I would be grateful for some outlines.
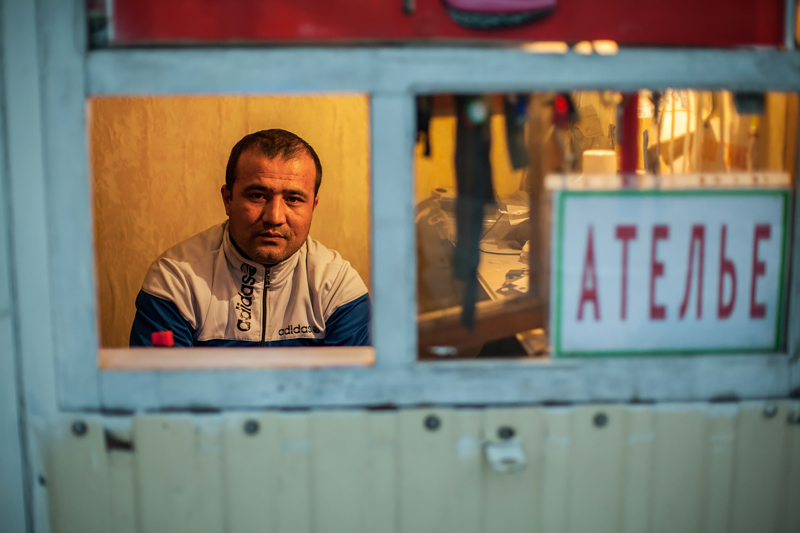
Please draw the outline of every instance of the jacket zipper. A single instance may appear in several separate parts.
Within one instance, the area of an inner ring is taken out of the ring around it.
[[[267,322],[267,303],[268,291],[270,284],[270,269],[265,267],[265,272],[263,289],[262,302],[262,326],[261,343],[261,347],[264,347],[265,345]]]

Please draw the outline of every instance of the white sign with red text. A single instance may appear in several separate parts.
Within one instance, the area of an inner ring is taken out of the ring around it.
[[[553,347],[556,356],[773,351],[779,348],[785,293],[786,226],[789,197],[788,189],[749,189],[707,190],[682,190],[562,191],[556,195],[551,303]]]

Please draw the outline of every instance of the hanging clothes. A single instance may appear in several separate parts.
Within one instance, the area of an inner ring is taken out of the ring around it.
[[[457,238],[454,260],[454,275],[464,283],[462,323],[470,329],[474,328],[478,285],[477,272],[480,257],[479,244],[483,226],[484,210],[486,205],[495,205],[495,196],[491,179],[489,107],[482,97],[473,95],[462,95],[455,98],[457,119],[455,161],[455,167],[458,196],[456,202]]]

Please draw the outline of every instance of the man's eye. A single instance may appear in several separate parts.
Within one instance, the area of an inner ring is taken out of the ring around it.
[[[264,198],[264,195],[260,193],[252,193],[248,195],[248,199],[249,198],[253,200],[259,200]]]
[[[286,199],[287,203],[300,203],[302,202],[302,198],[298,197],[290,197]]]

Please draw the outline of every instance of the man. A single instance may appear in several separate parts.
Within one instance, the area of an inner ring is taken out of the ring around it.
[[[153,333],[171,330],[175,346],[280,346],[365,345],[369,343],[368,328],[370,304],[366,286],[347,261],[308,236],[322,175],[319,158],[310,145],[297,136],[285,130],[271,129],[247,135],[233,147],[226,169],[226,180],[221,192],[228,220],[192,237],[164,252],[150,267],[136,301],[137,310],[130,337],[130,346],[151,346]]]

